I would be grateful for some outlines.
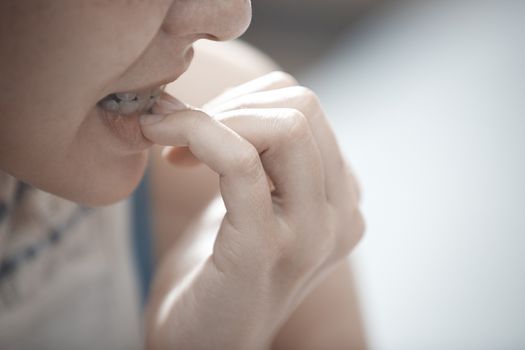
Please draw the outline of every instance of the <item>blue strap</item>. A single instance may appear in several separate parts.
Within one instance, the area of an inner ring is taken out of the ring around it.
[[[151,219],[149,191],[149,175],[147,171],[137,188],[133,194],[132,201],[133,248],[140,289],[142,305],[144,305],[148,295],[153,274],[153,256],[151,227]]]

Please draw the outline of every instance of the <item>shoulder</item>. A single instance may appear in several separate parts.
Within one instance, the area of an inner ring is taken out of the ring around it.
[[[196,55],[189,70],[175,82],[169,85],[166,89],[178,98],[188,103],[199,106],[206,102],[230,87],[241,84],[278,69],[277,64],[266,55],[254,47],[242,41],[216,42],[205,40],[197,42],[194,46]]]

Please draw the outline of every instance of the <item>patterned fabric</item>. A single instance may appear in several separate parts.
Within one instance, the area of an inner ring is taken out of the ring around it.
[[[133,250],[135,259],[136,269],[140,290],[140,294],[142,305],[144,305],[148,296],[151,282],[153,277],[153,251],[152,236],[150,231],[152,226],[150,220],[151,219],[149,193],[149,172],[146,172],[141,182],[133,195],[132,200],[133,207],[132,211],[133,239]]]
[[[87,208],[34,188],[0,171],[0,349],[142,349],[138,294],[130,250],[129,234],[131,230],[129,223],[130,204],[128,200],[103,208]]]

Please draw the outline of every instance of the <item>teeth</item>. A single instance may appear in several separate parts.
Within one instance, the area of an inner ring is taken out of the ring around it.
[[[149,99],[152,93],[152,91],[150,90],[146,90],[148,91],[145,91],[137,93],[137,99],[140,100],[145,100]]]
[[[132,101],[137,98],[138,93],[129,92],[125,92],[123,93],[116,93],[116,95],[120,100],[125,101]]]
[[[102,101],[101,104],[104,108],[111,112],[117,112],[119,109],[119,103],[112,99],[106,99]]]
[[[155,99],[159,97],[160,97],[160,96],[162,92],[162,90],[160,89],[155,89],[152,93],[150,97],[150,98]]]
[[[120,107],[119,112],[123,114],[130,114],[135,112],[138,111],[139,107],[138,109],[140,103],[137,101],[122,101],[119,103]]]
[[[136,101],[133,101],[137,103],[136,110],[139,111],[144,111],[146,110],[145,107],[147,100],[143,99],[143,100],[140,99]]]
[[[151,109],[157,100],[157,98],[152,98],[146,103],[145,110],[147,111]]]
[[[129,115],[141,112],[146,112],[151,109],[162,93],[164,86],[159,87],[136,92],[120,92],[109,95],[98,103],[104,109],[110,112],[122,115]]]

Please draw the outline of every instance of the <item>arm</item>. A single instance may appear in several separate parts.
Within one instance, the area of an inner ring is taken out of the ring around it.
[[[367,349],[364,329],[359,308],[359,302],[356,292],[355,283],[350,264],[345,260],[313,291],[306,298],[282,328],[274,341],[272,349],[277,350],[299,349],[303,350],[326,349],[334,350],[341,349]]]
[[[314,291],[308,295],[280,330],[271,348],[275,350],[292,350],[296,349],[307,350],[328,349],[332,350],[343,349],[367,349],[364,329],[360,313],[358,299],[351,267],[347,260],[337,266]],[[176,245],[172,246],[161,266],[157,278],[163,281],[174,281],[184,276],[196,266],[206,259],[212,252],[214,240],[224,212],[222,204],[218,199],[198,216],[192,225],[178,237]]]
[[[223,212],[215,210],[208,211],[205,219],[199,216],[210,201],[218,192],[216,176],[203,165],[193,168],[176,168],[163,161],[157,149],[153,155],[152,179],[153,201],[155,208],[156,243],[159,260],[166,255],[162,265],[169,268],[160,268],[158,279],[169,281],[183,275],[210,255],[215,237]],[[273,344],[273,349],[366,349],[363,332],[349,264],[342,263],[307,297],[281,329]],[[251,65],[249,71],[229,60],[223,50],[219,62],[224,65],[224,69],[217,69],[217,63],[213,65],[215,72],[221,72],[225,77],[210,78],[210,74],[203,72],[210,65],[205,63],[211,56],[201,58],[177,85],[170,86],[170,92],[188,102],[198,105],[219,93],[226,87],[238,84],[275,69],[273,65],[262,59],[259,65]],[[191,93],[193,81],[199,81],[208,90],[199,89],[199,96],[193,96]],[[205,76],[208,81],[221,82],[223,86],[211,86],[202,82]],[[233,50],[247,50],[238,46]],[[246,54],[253,55],[253,50],[248,50]],[[239,51],[233,57],[240,58]],[[197,222],[199,227],[190,225]],[[165,185],[169,183],[168,191]],[[170,254],[164,254],[170,249]],[[253,62],[253,58],[247,61]]]

